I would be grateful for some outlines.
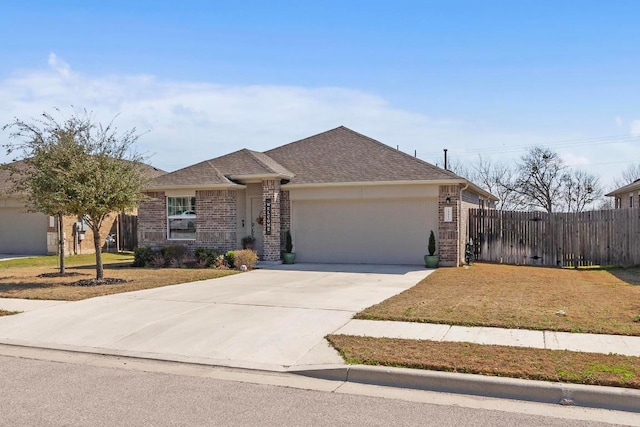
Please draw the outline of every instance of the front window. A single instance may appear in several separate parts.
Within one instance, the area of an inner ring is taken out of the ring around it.
[[[195,197],[167,197],[167,204],[168,232],[168,239],[196,240],[196,220]]]

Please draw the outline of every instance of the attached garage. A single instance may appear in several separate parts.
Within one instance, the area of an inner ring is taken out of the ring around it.
[[[24,208],[4,207],[0,209],[0,253],[13,254],[25,254],[36,255],[47,254],[47,243],[48,217],[40,213],[28,213],[24,212]]]
[[[395,264],[420,265],[424,263],[423,257],[427,251],[429,232],[438,230],[438,203],[434,193],[438,189],[426,186],[400,187],[394,186],[389,188],[375,187],[344,189],[292,190],[291,221],[294,248],[299,262],[330,263]]]

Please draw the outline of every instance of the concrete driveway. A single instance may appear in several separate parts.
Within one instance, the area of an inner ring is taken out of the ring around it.
[[[411,287],[431,272],[420,267],[387,266],[299,265],[275,266],[223,278],[96,298],[44,308],[34,311],[0,318],[0,343],[124,355],[258,369],[283,370],[292,367],[300,368],[312,365],[341,364],[342,360],[323,338],[346,324],[355,313]]]

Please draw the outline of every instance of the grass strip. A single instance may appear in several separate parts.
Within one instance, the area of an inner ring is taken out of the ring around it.
[[[0,262],[0,298],[10,298],[75,301],[94,297],[153,288],[222,277],[238,273],[232,270],[167,268],[160,269],[131,267],[134,256],[125,254],[104,254],[105,278],[120,279],[125,283],[109,284],[102,284],[94,286],[78,286],[80,280],[86,281],[95,278],[94,255],[73,256],[67,259],[67,276],[57,278],[56,257],[41,257],[4,261]]]
[[[603,354],[504,346],[483,345],[463,342],[441,342],[420,340],[377,338],[343,335],[330,335],[326,338],[340,353],[347,364],[377,365],[484,375],[546,381],[634,388],[640,388],[640,357],[625,356],[613,354]]]
[[[381,303],[368,308],[356,315],[357,319],[405,321],[471,326],[501,327],[506,328],[640,336],[640,268],[579,270],[477,263],[468,268],[446,268],[438,269],[415,286]]]

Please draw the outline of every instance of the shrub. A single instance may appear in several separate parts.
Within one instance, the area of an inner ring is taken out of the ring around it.
[[[145,267],[149,265],[156,254],[152,248],[146,247],[139,247],[134,250],[134,258],[133,267]]]
[[[246,248],[251,247],[252,248],[256,240],[252,235],[247,235],[241,239],[241,242],[243,249],[248,249]]]
[[[156,268],[161,268],[165,266],[165,260],[164,256],[158,253],[152,257],[152,258],[149,264],[153,267]]]
[[[235,251],[233,265],[236,269],[240,269],[241,266],[244,265],[250,270],[254,267],[257,261],[258,257],[256,252],[252,250],[238,250],[240,251]]]
[[[436,248],[436,243],[434,233],[432,229],[430,232],[428,244],[428,252],[430,256],[433,256],[435,254]]]
[[[225,255],[221,254],[216,257],[216,258],[213,266],[218,269],[228,269],[230,265],[227,265]]]
[[[234,265],[234,260],[235,252],[237,251],[227,251],[224,256],[226,264],[229,268],[232,268]]]
[[[210,264],[205,260],[200,260],[196,259],[192,266],[193,268],[202,269],[207,268],[212,264]]]
[[[162,248],[161,252],[168,264],[172,259],[181,260],[188,254],[188,248],[183,245],[170,245]]]
[[[204,265],[204,267],[208,267],[214,264],[216,259],[220,254],[216,251],[212,249],[202,247],[195,250],[195,257],[197,261],[198,265]]]
[[[285,242],[286,240],[285,247],[285,252],[288,253],[292,253],[293,251],[292,237],[290,232],[288,229],[286,232],[286,237]]]

